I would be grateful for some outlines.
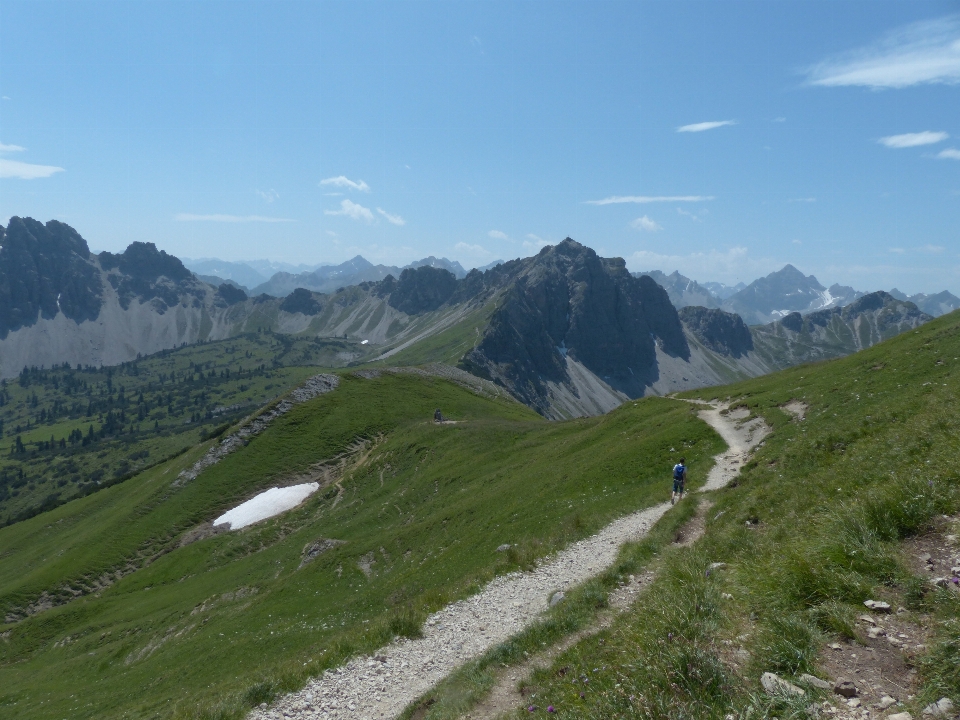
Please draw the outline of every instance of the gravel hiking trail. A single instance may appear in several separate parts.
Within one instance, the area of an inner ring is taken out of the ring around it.
[[[514,572],[494,579],[478,594],[452,604],[428,617],[420,639],[402,639],[378,649],[372,656],[358,657],[310,681],[301,691],[281,697],[271,706],[262,705],[249,713],[248,720],[280,720],[284,718],[346,720],[394,719],[409,705],[461,665],[480,656],[538,620],[556,591],[564,592],[598,574],[613,564],[623,543],[641,539],[672,506],[665,502],[617,519],[596,534],[540,561],[532,572]],[[702,491],[720,489],[736,476],[749,454],[770,431],[761,418],[750,419],[747,409],[730,410],[726,405],[693,401],[704,406],[698,416],[716,430],[730,447],[717,456]]]

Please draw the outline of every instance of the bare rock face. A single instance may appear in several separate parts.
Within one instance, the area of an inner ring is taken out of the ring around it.
[[[98,257],[102,269],[109,272],[107,279],[116,291],[120,305],[125,310],[129,308],[132,301],[136,299],[141,303],[152,301],[157,312],[161,314],[186,299],[188,304],[198,304],[206,295],[206,285],[195,278],[179,259],[159,249],[152,243],[134,242],[121,254],[102,252]]]
[[[622,258],[602,259],[594,251],[568,238],[556,246],[546,247],[535,258],[499,266],[498,271],[514,275],[478,346],[464,357],[464,368],[507,386],[516,397],[542,412],[546,407],[549,383],[570,384],[568,358],[581,364],[615,390],[629,397],[639,397],[657,377],[657,350],[686,359],[691,354],[678,315],[665,290],[648,277],[631,277]]]
[[[102,301],[103,289],[99,270],[93,262],[86,241],[68,225],[53,220],[43,224],[30,218],[12,217],[6,229],[0,227],[0,333],[0,339],[6,338],[9,332],[35,324],[40,317],[49,319],[61,312],[76,323],[95,319],[99,314]]]
[[[458,286],[457,277],[447,269],[424,265],[416,268],[406,268],[400,275],[399,281],[393,281],[392,275],[383,281],[383,290],[390,292],[389,304],[396,309],[409,315],[416,315],[438,309],[452,297]]]
[[[747,325],[739,315],[716,309],[694,306],[680,308],[679,316],[685,327],[707,348],[721,354],[738,358],[753,350],[753,338]]]

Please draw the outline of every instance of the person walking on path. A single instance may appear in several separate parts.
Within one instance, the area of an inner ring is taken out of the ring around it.
[[[681,457],[679,463],[674,466],[673,471],[673,490],[671,498],[671,504],[674,504],[683,497],[686,477],[685,458]]]

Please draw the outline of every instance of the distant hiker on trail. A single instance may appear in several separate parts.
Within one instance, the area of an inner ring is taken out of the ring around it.
[[[444,422],[444,418],[443,417],[440,409],[439,408],[435,410],[434,416],[434,420],[436,423],[440,423]]]
[[[673,467],[673,490],[671,498],[671,504],[674,504],[683,497],[686,477],[685,458],[680,458],[679,463]]]

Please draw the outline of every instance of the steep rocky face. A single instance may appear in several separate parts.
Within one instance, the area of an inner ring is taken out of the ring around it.
[[[91,260],[87,242],[68,225],[55,221],[44,224],[30,218],[12,217],[6,229],[0,228],[0,339],[5,338],[10,331],[33,325],[40,317],[49,319],[61,312],[76,323],[97,318],[101,306],[103,289],[99,270]]]
[[[321,306],[314,297],[313,293],[303,288],[297,288],[280,303],[279,309],[289,313],[301,313],[305,315],[314,315],[321,311]]]
[[[247,300],[248,296],[244,290],[232,284],[226,283],[221,283],[217,290],[217,295],[223,300],[226,305],[233,305]]]
[[[551,384],[573,386],[568,361],[581,365],[616,391],[635,398],[657,379],[657,349],[679,358],[689,357],[689,350],[678,315],[665,290],[648,277],[633,278],[626,269],[623,259],[601,259],[594,251],[568,238],[559,245],[545,248],[536,258],[498,266],[494,271],[514,275],[479,344],[463,358],[464,367],[503,383],[520,399],[544,413]]]
[[[445,269],[425,265],[415,268],[404,269],[397,282],[390,275],[382,284],[381,292],[390,294],[389,303],[392,307],[409,315],[416,315],[438,309],[452,297],[457,288],[457,280],[453,273]]]
[[[108,271],[107,279],[116,291],[121,307],[126,310],[134,299],[142,303],[153,301],[155,309],[162,315],[168,308],[178,304],[187,296],[191,296],[188,302],[199,307],[199,302],[206,296],[206,285],[200,281],[175,257],[157,249],[154,243],[133,242],[122,254],[114,254],[106,251],[99,254],[98,259],[103,270]]]
[[[736,358],[742,357],[753,349],[753,339],[750,330],[739,315],[725,312],[721,310],[695,306],[680,308],[679,316],[684,326],[707,348],[715,352]]]

